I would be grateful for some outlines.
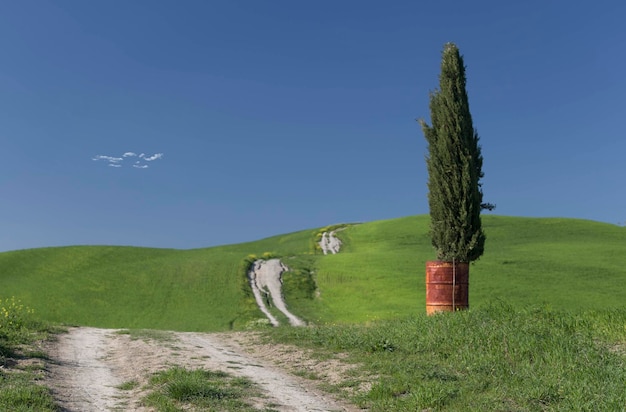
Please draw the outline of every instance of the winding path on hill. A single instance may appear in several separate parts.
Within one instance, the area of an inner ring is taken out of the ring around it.
[[[174,366],[224,371],[232,375],[246,377],[257,383],[264,396],[250,400],[258,410],[270,409],[280,411],[358,411],[358,408],[340,402],[315,388],[313,382],[292,375],[283,369],[284,365],[297,364],[314,365],[315,371],[325,382],[341,380],[340,371],[346,372],[350,367],[337,361],[333,363],[313,361],[303,362],[307,355],[293,348],[279,350],[286,345],[263,344],[255,333],[225,333],[219,334],[168,332],[167,339],[133,339],[127,334],[121,334],[114,330],[81,327],[70,329],[67,334],[63,334],[48,348],[49,360],[47,370],[46,386],[50,387],[62,410],[68,412],[111,411],[147,411],[152,410],[141,405],[141,400],[146,394],[145,386],[152,373]],[[137,383],[134,389],[122,390],[119,385],[133,381]]]
[[[268,259],[270,260],[257,259],[251,266],[248,272],[248,277],[249,283],[256,301],[257,305],[273,326],[279,326],[279,321],[270,311],[268,307],[273,303],[276,308],[286,316],[292,326],[305,326],[306,323],[293,314],[287,309],[282,292],[282,274],[290,269],[278,259]],[[337,254],[340,250],[342,243],[340,239],[336,237],[336,232],[347,228],[342,226],[341,228],[327,232],[323,232],[319,245],[325,255],[330,253]]]
[[[256,260],[251,267],[248,276],[253,294],[259,308],[267,317],[273,326],[278,326],[279,322],[270,312],[266,304],[270,297],[274,306],[286,316],[292,326],[304,326],[305,322],[300,319],[288,310],[283,298],[282,291],[282,273],[290,269],[278,259],[271,259],[269,260]]]
[[[319,245],[325,255],[330,253],[335,254],[339,253],[342,243],[340,239],[336,237],[336,232],[345,229],[345,227],[339,229],[328,232],[323,232],[322,237],[319,243]]]

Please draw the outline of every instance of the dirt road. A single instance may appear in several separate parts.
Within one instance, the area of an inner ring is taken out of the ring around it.
[[[256,260],[251,267],[248,274],[252,291],[259,308],[267,317],[273,326],[278,326],[279,322],[270,312],[266,306],[264,296],[271,297],[274,306],[288,318],[291,326],[304,326],[305,322],[300,319],[288,310],[282,294],[282,274],[290,269],[278,259],[271,259],[269,260]]]
[[[139,402],[146,393],[144,387],[152,373],[174,366],[220,370],[236,376],[245,376],[258,384],[265,395],[252,401],[261,410],[268,408],[281,411],[356,411],[360,409],[336,400],[316,389],[315,382],[296,377],[285,370],[291,368],[312,370],[325,382],[341,379],[341,374],[352,368],[336,359],[322,362],[313,361],[302,352],[283,345],[262,344],[254,333],[238,333],[216,334],[171,332],[158,339],[132,339],[129,335],[113,330],[90,328],[72,328],[48,349],[50,360],[46,385],[52,388],[54,395],[63,409],[68,412],[109,411],[149,411]],[[122,390],[118,386],[131,381],[137,382],[136,389]]]

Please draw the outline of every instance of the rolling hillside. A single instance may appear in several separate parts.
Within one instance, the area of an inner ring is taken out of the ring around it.
[[[80,246],[33,249],[0,253],[0,280],[3,296],[14,296],[30,307],[43,319],[62,323],[106,327],[148,328],[182,330],[224,330],[242,327],[246,321],[260,316],[251,297],[246,292],[244,260],[249,253],[261,253],[277,246],[287,253],[311,249],[310,230],[245,244],[202,249],[184,250],[105,246]]]
[[[318,230],[312,229],[241,244],[202,249],[182,250],[108,246],[80,246],[23,250],[0,253],[0,297],[14,296],[33,309],[45,320],[90,326],[210,331],[245,328],[247,323],[262,316],[255,306],[245,281],[245,266],[248,255],[269,252],[281,257],[293,271],[285,277],[286,300],[292,311],[307,320],[319,323],[366,322],[370,320],[394,318],[425,311],[424,262],[434,257],[428,234],[428,216],[422,215],[354,225],[338,234],[345,244],[339,254],[325,256],[315,251],[314,240]],[[626,299],[626,228],[596,222],[570,219],[519,218],[487,215],[483,217],[487,240],[485,255],[470,268],[470,307],[479,307],[498,300],[521,306],[547,305],[554,308],[576,311],[592,309],[623,307]],[[318,287],[314,292],[312,279]]]
[[[532,306],[547,305],[555,309],[578,310],[623,307],[626,300],[626,288],[619,286],[626,284],[626,228],[597,222],[571,219],[548,219],[507,217],[486,215],[482,217],[487,239],[485,255],[470,266],[470,307],[481,307],[496,299],[517,306]],[[320,259],[317,281],[322,296],[329,303],[322,308],[320,319],[327,321],[363,321],[425,311],[425,261],[435,258],[428,234],[428,216],[417,216],[362,224],[340,233],[347,244],[344,253]]]

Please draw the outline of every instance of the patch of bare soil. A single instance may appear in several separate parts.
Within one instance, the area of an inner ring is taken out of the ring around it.
[[[329,358],[324,355],[321,360],[315,356],[313,350],[306,350],[292,345],[278,344],[271,342],[262,342],[258,334],[252,333],[242,333],[236,336],[238,343],[242,345],[256,357],[267,361],[298,376],[302,376],[333,386],[342,386],[341,390],[347,395],[366,392],[371,389],[371,385],[376,376],[363,376],[363,372],[358,370],[358,365],[343,361],[347,356],[338,352]]]
[[[236,376],[244,376],[256,382],[264,395],[249,401],[261,410],[266,408],[280,411],[356,411],[360,409],[334,398],[316,387],[319,382],[333,383],[343,381],[353,366],[343,364],[340,359],[318,362],[311,359],[306,353],[285,345],[274,345],[260,342],[258,335],[246,332],[214,334],[169,332],[166,339],[133,339],[128,335],[115,330],[88,328],[71,328],[67,334],[62,334],[48,349],[49,358],[46,385],[51,388],[55,397],[64,411],[151,411],[140,403],[146,392],[146,384],[153,373],[175,366],[198,369],[220,370]],[[317,380],[308,380],[288,372],[304,370],[309,371]],[[133,389],[120,389],[121,384],[136,382]]]

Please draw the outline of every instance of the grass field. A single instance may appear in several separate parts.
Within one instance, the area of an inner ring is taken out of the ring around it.
[[[519,307],[531,305],[546,305],[550,307],[576,311],[580,310],[623,307],[626,301],[626,288],[617,286],[626,283],[626,228],[589,221],[569,219],[545,219],[484,216],[483,223],[487,237],[485,256],[470,266],[470,307],[482,307],[497,299]],[[428,216],[417,216],[358,225],[339,233],[346,243],[343,253],[319,259],[317,281],[324,304],[318,315],[322,322],[361,322],[377,319],[387,319],[425,311],[425,261],[435,258],[428,234]]]
[[[248,320],[260,317],[253,300],[246,290],[244,260],[249,253],[260,255],[275,246],[287,253],[311,249],[310,232],[301,232],[246,244],[194,250],[181,250],[104,246],[83,246],[34,249],[0,253],[0,281],[5,295],[18,297],[36,311],[41,318],[51,322],[104,327],[145,328],[196,331],[223,330],[243,327]]]
[[[193,331],[218,331],[246,328],[262,318],[245,280],[247,265],[258,256],[279,256],[292,269],[283,278],[284,295],[291,311],[316,327],[267,329],[272,339],[316,348],[316,353],[344,352],[361,364],[361,373],[342,386],[357,385],[364,376],[377,376],[370,391],[353,395],[353,401],[374,411],[401,410],[509,410],[514,411],[575,410],[624,410],[626,395],[626,228],[576,219],[548,219],[483,216],[487,239],[485,255],[470,267],[470,311],[429,317],[425,316],[425,262],[434,256],[428,235],[428,215],[351,225],[339,234],[344,244],[340,254],[323,256],[313,244],[320,229],[312,229],[242,244],[203,249],[183,250],[106,246],[83,246],[35,249],[0,253],[1,298],[15,296],[38,319],[55,323],[117,328]],[[33,392],[25,398],[50,407],[51,398],[46,390],[32,384],[32,375],[1,373],[0,382],[3,394]],[[0,348],[7,357],[21,338],[46,331],[47,325],[10,334],[0,321]],[[0,397],[0,405],[17,405],[15,399]]]
[[[106,246],[83,246],[35,249],[0,253],[0,278],[4,296],[15,296],[34,309],[41,318],[48,321],[89,326],[200,331],[243,329],[250,321],[261,317],[245,282],[246,259],[251,253],[260,256],[267,252],[280,256],[293,271],[285,276],[285,295],[292,312],[313,323],[358,323],[381,319],[390,319],[423,312],[425,306],[424,263],[434,256],[428,235],[428,216],[423,215],[349,226],[338,234],[344,242],[342,253],[324,256],[314,248],[315,229],[302,231],[247,243],[205,249],[183,250]],[[597,222],[569,219],[545,219],[484,216],[487,239],[485,256],[470,266],[470,306],[475,309],[499,300],[517,307],[540,305],[573,311],[624,307],[626,288],[618,286],[626,283],[626,228]]]
[[[344,353],[361,366],[351,379],[326,389],[339,392],[346,388],[356,388],[371,375],[375,377],[370,391],[348,395],[354,403],[373,412],[404,411],[623,411],[626,405],[626,308],[575,313],[551,310],[544,307],[517,309],[502,303],[494,303],[477,309],[428,317],[424,313],[395,319],[348,325],[326,325],[313,328],[297,328],[281,327],[270,331],[274,340],[313,348],[315,353]]]

